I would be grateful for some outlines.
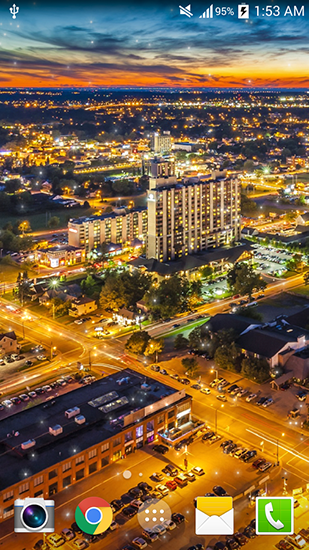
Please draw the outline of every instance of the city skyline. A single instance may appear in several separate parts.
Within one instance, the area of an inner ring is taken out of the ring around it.
[[[306,56],[308,52],[307,26],[308,18],[305,9],[305,17],[256,17],[256,10],[252,4],[250,20],[238,20],[237,16],[215,17],[211,20],[198,18],[207,6],[203,4],[192,4],[193,18],[188,18],[180,15],[177,3],[162,4],[156,3],[146,7],[138,4],[115,4],[111,7],[97,4],[93,0],[90,5],[76,5],[24,4],[14,21],[8,8],[0,24],[0,87],[49,88],[73,87],[176,88],[242,88],[246,89],[265,88],[306,89],[309,85]]]

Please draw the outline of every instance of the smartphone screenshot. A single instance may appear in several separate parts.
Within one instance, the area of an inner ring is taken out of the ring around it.
[[[247,1],[221,0],[136,1],[8,0],[0,6],[0,541],[1,550],[145,550],[237,550],[244,546],[253,550],[292,550],[309,548],[309,184],[309,136],[308,3],[284,0]]]

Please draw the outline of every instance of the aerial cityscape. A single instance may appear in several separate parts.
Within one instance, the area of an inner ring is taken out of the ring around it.
[[[0,153],[0,543],[2,550],[107,549],[236,550],[246,544],[251,550],[309,548],[309,157],[309,92],[305,57],[307,53],[307,12],[282,6],[263,6],[184,5],[97,5],[94,1],[88,6],[67,4],[8,6],[1,26]],[[241,12],[248,9],[247,19],[241,20]]]

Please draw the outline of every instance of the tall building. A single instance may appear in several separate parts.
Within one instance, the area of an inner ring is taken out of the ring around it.
[[[117,244],[129,244],[135,239],[143,240],[146,236],[147,232],[147,210],[144,208],[136,208],[129,211],[124,210],[118,213],[114,212],[97,216],[83,217],[75,219],[71,219],[68,224],[68,241],[69,245],[82,248],[88,251],[98,248],[102,242]]]
[[[153,152],[160,155],[171,152],[170,151],[172,146],[170,132],[163,132],[163,134],[161,134],[157,132],[153,132],[150,136],[150,147]]]
[[[177,259],[182,256],[197,253],[203,250],[229,244],[240,238],[240,185],[237,178],[229,178],[222,174],[215,174],[209,179],[202,180],[195,178],[178,182],[175,173],[175,166],[173,160],[159,159],[154,159],[150,166],[149,190],[147,199],[148,213],[147,258],[153,258],[161,262]]]

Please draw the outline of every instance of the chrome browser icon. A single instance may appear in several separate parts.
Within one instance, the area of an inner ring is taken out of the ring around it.
[[[108,502],[101,498],[97,497],[90,497],[81,501],[77,507],[75,513],[75,521],[80,529],[87,534],[96,535],[103,533],[109,528],[113,520],[113,512]]]

